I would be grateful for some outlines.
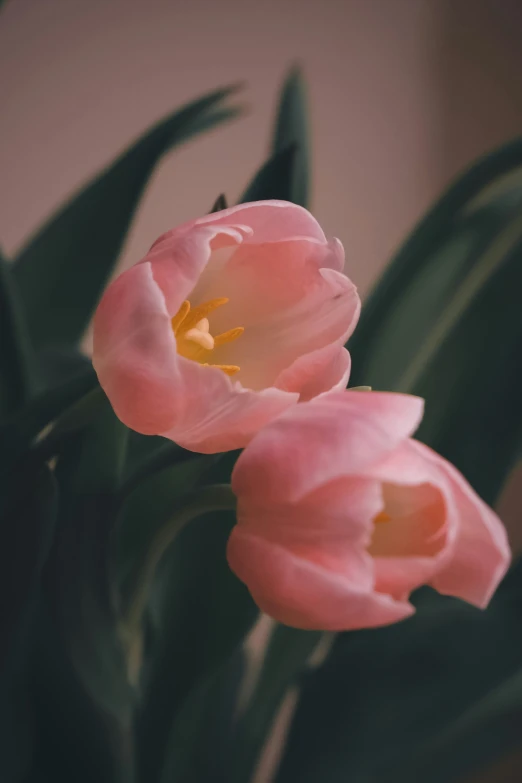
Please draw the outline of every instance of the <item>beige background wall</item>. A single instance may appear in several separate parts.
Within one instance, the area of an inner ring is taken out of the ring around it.
[[[205,211],[222,189],[233,200],[265,154],[277,87],[288,65],[301,61],[310,85],[314,159],[314,211],[328,232],[339,236],[345,244],[352,276],[364,294],[398,242],[450,177],[477,154],[522,128],[522,55],[516,50],[522,29],[522,4],[515,0],[264,0],[8,0],[0,15],[0,105],[2,109],[0,244],[12,253],[55,207],[150,124],[172,108],[216,86],[244,79],[249,116],[197,140],[165,158],[152,180],[125,253],[125,263],[137,260],[157,235],[175,223]]]

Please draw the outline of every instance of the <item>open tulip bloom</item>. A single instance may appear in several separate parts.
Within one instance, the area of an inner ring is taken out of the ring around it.
[[[481,608],[486,606],[511,561],[504,527],[492,510],[478,497],[460,473],[438,454],[410,437],[422,417],[423,401],[417,397],[389,393],[348,391],[325,395],[289,411],[261,431],[240,456],[232,475],[232,487],[237,496],[237,522],[228,544],[229,565],[247,585],[260,608],[282,623],[307,629],[344,630],[386,625],[409,616],[415,610],[407,600],[411,592],[425,583],[446,594],[459,597]]]
[[[228,544],[228,562],[263,611],[282,623],[306,629],[343,630],[385,625],[408,617],[414,610],[407,597],[423,583],[484,608],[509,565],[510,553],[503,525],[450,463],[411,437],[423,416],[423,401],[415,396],[355,390],[345,391],[351,361],[344,344],[356,325],[361,305],[355,287],[343,273],[344,253],[338,240],[327,241],[317,222],[305,209],[278,200],[241,205],[195,220],[163,235],[140,263],[123,273],[107,290],[95,316],[93,361],[101,384],[122,422],[141,433],[162,435],[193,451],[214,452],[246,447],[234,469],[231,487],[237,498],[237,521]]]
[[[267,201],[241,205],[195,220],[161,236],[142,261],[123,273],[105,292],[95,317],[93,360],[100,382],[122,422],[140,433],[162,435],[189,449],[201,452],[219,452],[243,447],[258,430],[289,407],[327,391],[347,386],[351,360],[344,344],[356,326],[361,304],[354,284],[342,273],[345,252],[337,240],[328,241],[316,220],[305,209],[283,201]]]

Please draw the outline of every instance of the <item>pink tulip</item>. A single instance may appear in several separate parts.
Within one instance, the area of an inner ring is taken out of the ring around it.
[[[328,394],[290,410],[258,433],[240,456],[233,473],[232,487],[238,499],[238,522],[229,539],[228,558],[232,570],[244,581],[261,610],[284,624],[306,629],[347,630],[391,624],[415,612],[407,597],[422,584],[485,608],[510,563],[510,552],[505,531],[498,517],[475,493],[460,473],[449,463],[426,446],[410,438],[423,414],[423,401],[417,397],[390,393],[347,391]]]
[[[106,290],[95,316],[93,362],[101,384],[120,419],[132,429],[145,434],[160,434],[191,450],[210,453],[243,447],[262,426],[298,402],[347,385],[351,360],[343,345],[356,326],[361,304],[353,283],[343,274],[344,252],[339,240],[327,241],[318,223],[307,210],[283,201],[264,201],[237,206],[182,225],[160,237],[143,260],[116,279]]]

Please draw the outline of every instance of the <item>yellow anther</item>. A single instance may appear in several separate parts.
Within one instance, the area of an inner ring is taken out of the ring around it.
[[[217,347],[231,342],[238,338],[244,331],[244,327],[236,327],[218,335],[214,337],[214,346]]]
[[[240,371],[240,367],[235,365],[226,365],[214,364],[202,363],[202,366],[208,366],[217,368],[223,371],[227,375],[231,376]]]
[[[228,298],[215,298],[199,305],[191,310],[183,325],[183,329],[187,330],[193,327],[202,319],[208,317],[208,315],[216,309],[229,302]]]
[[[241,367],[234,365],[212,364],[204,361],[213,349],[231,342],[238,338],[244,331],[244,327],[236,327],[213,337],[210,331],[210,324],[207,316],[216,309],[228,302],[228,298],[215,298],[192,308],[188,300],[184,301],[178,312],[171,320],[172,326],[176,340],[179,354],[187,358],[198,362],[205,366],[215,367],[222,370],[226,374],[230,376],[238,372]]]
[[[376,524],[389,522],[391,520],[391,516],[387,513],[384,511],[380,511],[374,518],[373,522]]]
[[[180,328],[189,312],[191,308],[189,300],[185,300],[182,304],[176,315],[171,319],[172,328],[176,336]]]

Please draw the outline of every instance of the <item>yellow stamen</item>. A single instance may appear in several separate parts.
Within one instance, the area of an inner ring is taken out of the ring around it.
[[[214,298],[192,309],[189,301],[185,300],[177,313],[171,320],[172,327],[175,335],[179,354],[204,366],[216,367],[230,376],[240,371],[240,367],[235,365],[212,364],[204,361],[215,347],[227,344],[237,339],[244,331],[244,327],[236,327],[220,334],[215,337],[210,333],[210,324],[207,316],[216,309],[228,302],[228,298]]]
[[[387,513],[384,511],[380,511],[374,518],[373,522],[376,524],[389,522],[391,520],[391,516]]]
[[[236,327],[214,337],[214,348],[231,342],[237,339],[244,331],[244,327]]]
[[[240,367],[235,365],[226,365],[214,364],[202,363],[202,366],[208,366],[217,368],[223,371],[227,375],[231,376],[240,371]]]
[[[216,309],[225,304],[230,300],[227,298],[215,298],[192,309],[184,324],[184,330],[194,327],[201,319],[205,318]]]
[[[177,334],[182,324],[189,312],[191,307],[189,301],[185,300],[182,304],[176,315],[171,319],[172,328],[175,334]]]

